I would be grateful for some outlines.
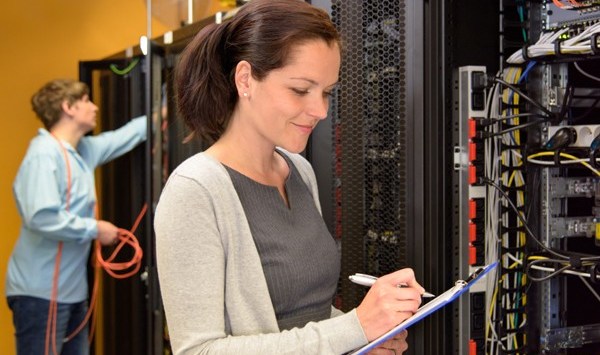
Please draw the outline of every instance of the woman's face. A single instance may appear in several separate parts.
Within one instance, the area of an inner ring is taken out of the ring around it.
[[[272,71],[260,82],[252,78],[248,97],[240,97],[240,100],[248,100],[248,105],[244,105],[246,112],[242,112],[242,116],[250,116],[250,121],[260,139],[264,139],[267,144],[277,146],[296,153],[304,150],[310,134],[318,123],[327,117],[330,95],[337,83],[340,66],[340,51],[337,43],[330,46],[323,40],[314,40],[295,47],[290,55],[289,62],[286,66]]]
[[[80,128],[82,132],[86,133],[92,131],[96,126],[96,116],[98,108],[90,99],[88,95],[84,95],[82,98],[74,102],[70,107],[71,113],[74,119]]]

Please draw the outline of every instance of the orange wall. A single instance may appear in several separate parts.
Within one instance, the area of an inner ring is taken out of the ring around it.
[[[2,233],[0,240],[0,287],[2,291],[0,303],[0,342],[3,354],[14,354],[14,333],[11,314],[5,302],[4,287],[7,261],[18,234],[20,223],[12,195],[12,182],[30,139],[36,134],[37,128],[41,126],[31,110],[29,100],[31,95],[42,85],[49,80],[60,77],[78,78],[78,60],[96,60],[113,54],[138,43],[140,36],[146,34],[147,25],[145,0],[63,0],[59,1],[37,0],[18,1],[18,0],[3,1],[0,13],[0,32],[3,36],[0,42],[0,105],[2,112],[0,123],[0,151],[1,157],[0,180],[0,222]],[[158,37],[170,29],[158,21],[152,21],[152,38]],[[209,12],[219,8],[219,1],[213,0]],[[171,0],[167,3],[176,3]]]

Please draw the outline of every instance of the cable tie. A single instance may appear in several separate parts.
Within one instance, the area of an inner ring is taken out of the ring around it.
[[[526,100],[522,100],[517,104],[513,104],[501,101],[499,106],[501,111],[513,109],[512,110],[528,111],[527,102]]]
[[[489,126],[494,124],[498,122],[500,122],[493,119],[485,118],[483,119],[477,119],[477,122],[482,126]]]
[[[569,261],[570,265],[574,268],[581,268],[582,264],[581,256],[576,255],[572,255],[570,256],[569,257]]]
[[[590,36],[590,44],[591,50],[594,55],[596,55],[600,54],[600,48],[598,47],[598,43],[597,39],[599,34],[598,32],[594,33]]]
[[[532,60],[531,59],[528,54],[528,48],[531,47],[527,44],[529,43],[525,43],[521,50],[521,54],[523,58],[526,62],[530,60]]]
[[[598,154],[598,153],[600,150],[591,150],[589,156],[589,162],[591,166],[597,169],[599,169],[600,168],[600,164],[597,162]]]
[[[525,309],[525,307],[524,306],[520,306],[518,307],[504,308],[503,306],[502,310],[507,314],[520,314],[524,313]],[[515,287],[514,290],[516,290],[510,293],[518,293],[519,291],[522,292],[522,287]],[[514,328],[514,329],[516,332],[518,328]],[[506,291],[506,289],[502,289],[505,291]]]
[[[484,139],[488,138],[492,136],[491,134],[485,131],[478,131],[477,133],[476,131],[475,137],[479,139]]]
[[[554,49],[555,55],[556,57],[560,57],[564,55],[562,54],[561,50],[561,46],[562,40],[558,39],[555,41],[554,42]]]
[[[512,144],[508,143],[500,142],[501,146],[501,150],[523,150],[525,149],[525,145],[523,144]],[[522,155],[524,155],[523,153]]]
[[[558,149],[554,151],[553,160],[555,165],[557,166],[561,166],[561,158],[560,160],[562,149]]]
[[[596,263],[590,267],[589,271],[590,275],[590,279],[592,283],[596,284],[600,284],[600,263]]]

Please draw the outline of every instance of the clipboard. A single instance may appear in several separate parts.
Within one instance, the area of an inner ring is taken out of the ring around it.
[[[453,286],[421,307],[410,317],[376,339],[361,347],[349,353],[351,355],[362,355],[367,353],[390,339],[395,335],[406,329],[430,315],[446,305],[451,303],[478,281],[486,274],[497,266],[498,261],[479,268],[472,273],[466,280],[457,280]]]

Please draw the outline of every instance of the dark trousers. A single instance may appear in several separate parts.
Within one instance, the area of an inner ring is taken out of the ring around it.
[[[8,304],[13,314],[13,322],[15,329],[15,334],[17,350],[17,355],[44,355],[46,346],[46,334],[49,306],[49,300],[26,296],[7,296]],[[87,301],[76,303],[58,303],[56,327],[56,347],[58,354],[54,354],[51,339],[48,351],[48,355],[89,355],[88,332],[88,325],[71,340],[65,343],[64,339],[78,327],[85,317],[88,308]]]

